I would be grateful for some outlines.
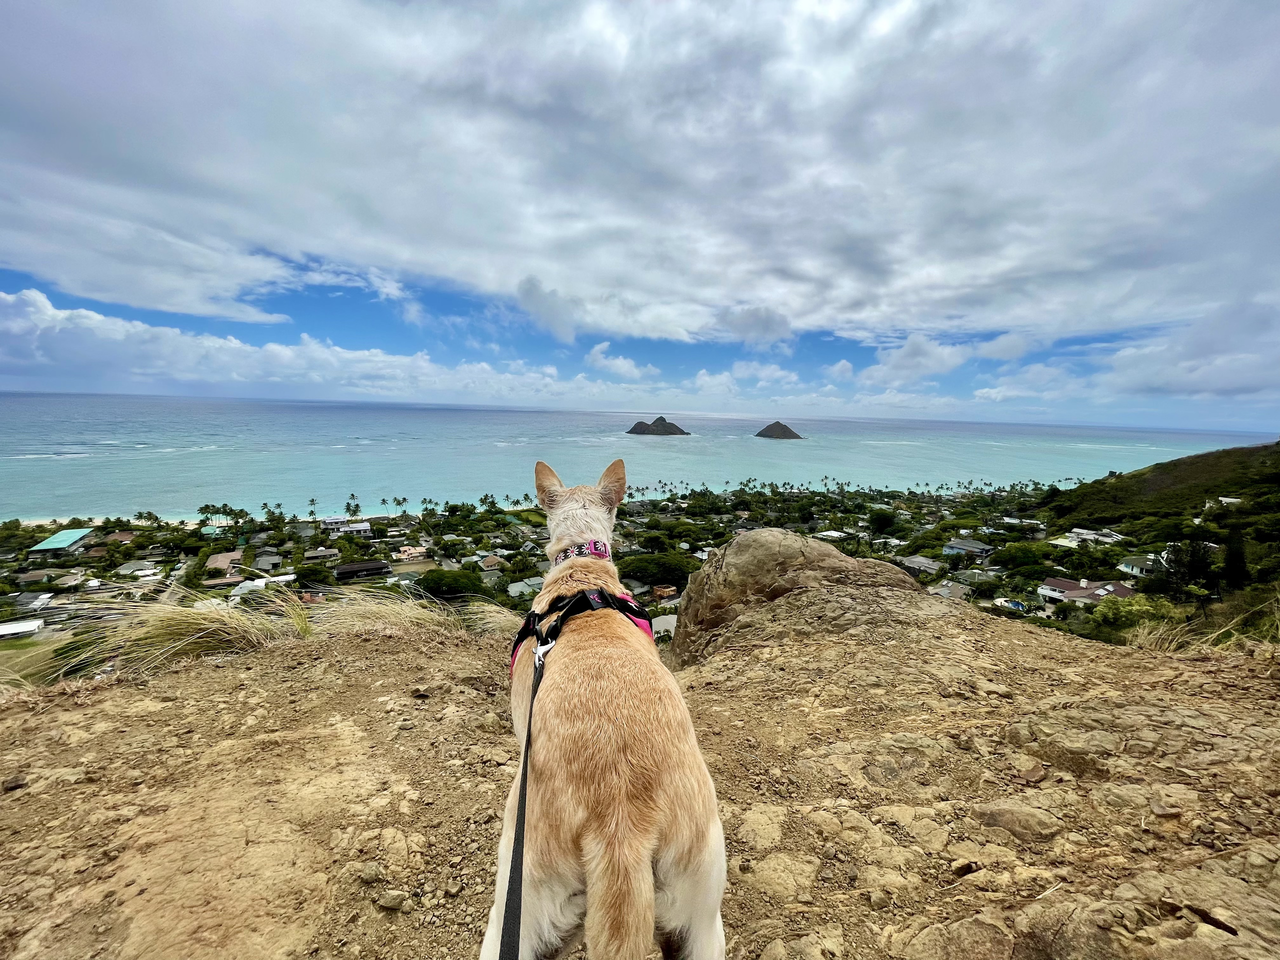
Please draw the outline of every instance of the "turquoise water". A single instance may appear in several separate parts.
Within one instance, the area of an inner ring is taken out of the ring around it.
[[[518,496],[533,489],[533,462],[546,459],[568,483],[592,482],[614,457],[625,457],[630,484],[651,486],[664,481],[721,487],[750,477],[780,483],[820,483],[824,476],[861,486],[901,489],[956,482],[1087,479],[1207,450],[1273,441],[1270,435],[1065,426],[894,420],[787,419],[805,441],[770,441],[752,436],[768,420],[682,415],[656,409],[638,414],[456,408],[403,404],[297,402],[46,394],[0,394],[0,517],[39,519],[133,514],[146,509],[168,518],[193,517],[202,503],[227,503],[256,511],[264,500],[305,516],[314,497],[319,514],[340,513],[348,495],[355,492],[367,514],[381,511],[381,498],[474,500],[483,493]],[[685,437],[635,437],[623,433],[640,416],[647,420],[663,412],[694,435]]]

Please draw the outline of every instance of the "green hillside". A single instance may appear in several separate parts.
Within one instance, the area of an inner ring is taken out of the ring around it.
[[[1134,538],[1143,550],[1161,548],[1166,544],[1184,541],[1242,544],[1255,582],[1268,582],[1280,578],[1280,443],[1216,451],[1165,462],[1123,474],[1114,474],[1065,491],[1050,487],[1038,505],[1046,512],[1052,533],[1077,527],[1096,528],[1110,527]],[[1240,504],[1221,505],[1219,497],[1239,498]]]

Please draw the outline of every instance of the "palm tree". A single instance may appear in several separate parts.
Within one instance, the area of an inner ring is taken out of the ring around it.
[[[387,498],[383,497],[380,501],[381,505],[385,510],[389,502]]]
[[[311,509],[311,515],[314,516],[315,514],[315,508],[318,502],[315,498],[311,498],[308,500],[308,504]]]

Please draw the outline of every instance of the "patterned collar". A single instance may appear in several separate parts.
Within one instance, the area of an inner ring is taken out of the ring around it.
[[[586,557],[591,556],[604,559],[610,559],[611,555],[608,543],[603,541],[593,540],[573,545],[559,552],[553,560],[553,565],[557,565],[573,557]]]

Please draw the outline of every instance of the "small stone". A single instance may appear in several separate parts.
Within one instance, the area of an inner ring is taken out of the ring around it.
[[[445,892],[448,897],[456,897],[461,893],[463,886],[459,880],[455,879],[449,879],[445,885]]]
[[[385,872],[380,864],[376,862],[367,862],[362,865],[360,872],[360,878],[364,883],[371,884],[382,880],[386,878]]]
[[[787,954],[784,942],[780,939],[775,939],[766,946],[759,956],[759,960],[787,960]]]
[[[379,906],[389,910],[400,910],[405,904],[409,895],[407,891],[393,890],[385,890],[378,897],[376,901]]]
[[[30,784],[27,775],[23,773],[18,773],[7,778],[3,781],[2,788],[3,792],[12,792],[26,787]]]
[[[882,888],[877,888],[870,891],[869,896],[870,905],[873,909],[880,910],[888,908],[891,904],[891,899],[888,893]]]
[[[416,699],[426,699],[430,697],[430,692],[428,688],[424,686],[415,686],[410,689],[410,695]]]
[[[414,729],[415,725],[414,721],[407,717],[400,720],[397,725],[398,729],[403,730],[410,730]]]

